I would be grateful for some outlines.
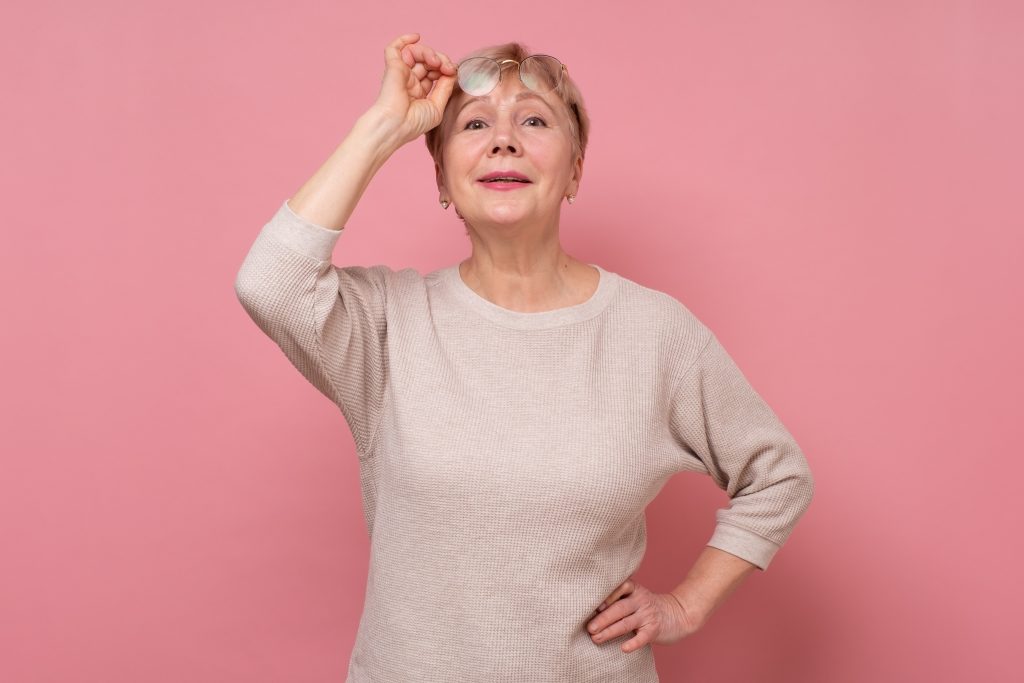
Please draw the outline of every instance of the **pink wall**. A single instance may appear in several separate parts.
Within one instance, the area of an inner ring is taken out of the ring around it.
[[[340,413],[312,389],[243,313],[231,286],[240,262],[260,227],[321,163],[379,91],[384,43],[409,30],[455,58],[477,46],[514,38],[564,59],[585,94],[594,125],[579,201],[563,210],[563,242],[571,253],[680,298],[712,328],[805,449],[816,477],[816,500],[768,571],[752,575],[698,635],[656,652],[663,681],[781,682],[1004,681],[1019,676],[1021,509],[1019,501],[1022,349],[1022,209],[1024,9],[1014,2],[679,2],[664,7],[565,2],[423,4],[398,0],[367,11],[336,2],[23,3],[2,21],[5,245],[0,254],[4,292],[3,462],[0,477],[0,680],[21,683],[342,682],[360,611],[368,556],[353,445]],[[418,140],[395,154],[364,195],[335,254],[336,261],[433,270],[469,253],[460,222],[439,208],[429,155]],[[709,478],[675,477],[649,509],[649,551],[638,579],[658,591],[680,582],[713,527],[713,511],[727,500]]]

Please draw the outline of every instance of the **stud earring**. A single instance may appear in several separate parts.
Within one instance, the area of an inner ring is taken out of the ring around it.
[[[569,194],[567,198],[569,204],[571,204],[573,203],[575,198],[575,194]]]
[[[447,200],[441,200],[440,203],[443,209],[447,210],[449,203]]]

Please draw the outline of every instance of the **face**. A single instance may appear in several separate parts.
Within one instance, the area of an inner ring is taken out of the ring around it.
[[[564,104],[555,93],[536,94],[519,80],[516,67],[503,69],[501,81],[492,92],[481,98],[473,98],[461,92],[454,105],[457,113],[449,122],[443,151],[444,171],[438,170],[439,190],[448,197],[469,224],[476,227],[530,225],[557,226],[561,203],[567,194],[575,194],[582,171],[582,160],[574,158],[572,134]],[[512,171],[526,177],[529,182],[482,182],[481,178],[496,171]]]

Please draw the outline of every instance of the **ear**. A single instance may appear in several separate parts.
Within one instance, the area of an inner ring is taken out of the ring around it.
[[[443,171],[441,169],[439,164],[435,161],[435,172],[437,187],[439,192],[443,193],[445,190],[445,184]]]
[[[568,194],[578,194],[579,186],[582,178],[583,168],[583,160],[582,156],[577,155],[573,163],[573,171],[568,190]]]

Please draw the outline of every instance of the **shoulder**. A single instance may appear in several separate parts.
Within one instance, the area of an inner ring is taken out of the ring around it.
[[[339,290],[343,293],[354,294],[366,301],[372,301],[382,305],[386,302],[397,304],[408,299],[424,289],[425,281],[418,271],[410,267],[396,269],[386,264],[375,264],[371,265],[333,265],[338,277]]]
[[[666,356],[666,362],[674,374],[681,375],[691,366],[714,335],[712,330],[682,301],[671,293],[653,288],[616,273],[617,282],[616,312],[637,329],[657,340]]]
[[[415,268],[409,267],[396,269],[386,264],[376,264],[372,265],[358,265],[334,266],[340,273],[353,279],[368,283],[385,290],[419,285],[424,286],[424,278]]]

